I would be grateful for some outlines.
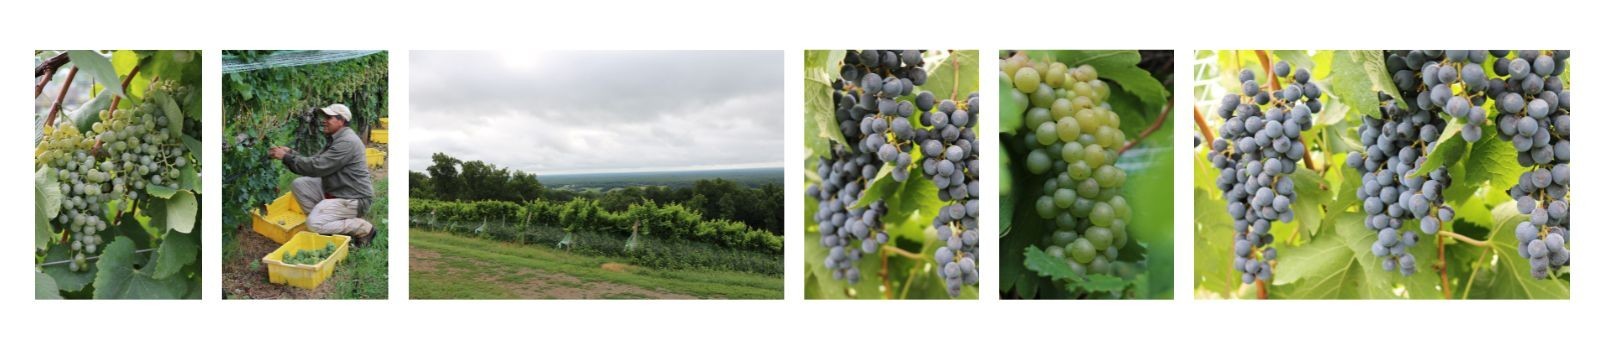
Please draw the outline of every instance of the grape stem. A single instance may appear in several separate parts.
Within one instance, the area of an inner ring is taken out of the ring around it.
[[[1210,145],[1214,143],[1215,137],[1213,133],[1210,129],[1201,111],[1196,107],[1194,107],[1194,114],[1195,124],[1200,130],[1206,141],[1206,146],[1209,150]]]
[[[959,78],[960,67],[960,63],[954,51],[950,51],[950,61],[953,66],[952,90],[950,100],[957,100],[958,96],[960,77]]]
[[[1457,233],[1449,231],[1439,230],[1438,235],[1450,237],[1467,244],[1479,247],[1486,247],[1490,245],[1487,242],[1473,239]]]
[[[1258,279],[1255,283],[1257,287],[1257,295],[1258,299],[1263,300],[1268,299],[1268,291],[1266,281]]]
[[[49,262],[37,265],[36,267],[41,268],[53,266],[60,265],[68,264],[74,260],[71,259],[58,261]],[[148,248],[146,249],[137,250],[133,253],[138,254],[152,252],[156,250],[156,248]],[[97,255],[97,256],[86,257],[85,260],[88,261],[95,261],[101,257]]]
[[[61,108],[64,98],[73,82],[78,71],[78,67],[75,66],[70,69],[67,78],[61,83],[61,88],[49,112],[45,121],[46,126],[54,125],[55,119]]]
[[[888,300],[893,298],[892,291],[892,285],[888,275],[888,254],[880,254],[880,265],[879,276],[883,286],[883,299]]]
[[[1263,73],[1269,77],[1269,84],[1271,91],[1277,91],[1282,89],[1277,77],[1271,68],[1272,62],[1270,57],[1265,50],[1254,50],[1260,64],[1261,64]],[[1301,145],[1308,151],[1303,154],[1303,162],[1309,171],[1318,172],[1311,154],[1309,144],[1307,144],[1304,138],[1300,138]]]
[[[1172,101],[1169,100],[1163,108],[1158,118],[1155,122],[1140,133],[1138,137],[1131,141],[1126,143],[1118,152],[1119,156],[1135,146],[1142,140],[1162,127],[1171,111]]]
[[[1441,262],[1445,261],[1444,238],[1441,236],[1436,238],[1437,254],[1439,263],[1438,267],[1440,274],[1442,291],[1446,300],[1452,299],[1451,294],[1450,281],[1448,275],[1448,265]]]
[[[898,255],[911,259],[921,260],[924,258],[922,256],[891,245],[885,245],[878,248],[881,250],[881,251]]]

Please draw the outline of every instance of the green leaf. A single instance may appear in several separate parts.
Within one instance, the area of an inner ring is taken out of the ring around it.
[[[1434,146],[1433,150],[1427,154],[1427,160],[1414,171],[1409,177],[1424,176],[1446,164],[1456,164],[1461,158],[1465,152],[1466,143],[1459,134],[1448,138]],[[1447,126],[1446,131],[1452,128]],[[1452,125],[1457,124],[1452,121]]]
[[[201,181],[200,176],[193,163],[189,163],[180,169],[180,177],[178,182],[182,190],[190,191],[194,193],[199,194],[203,185]]]
[[[1135,61],[1135,65],[1128,65],[1124,66],[1114,65],[1106,66],[1094,65],[1101,79],[1113,81],[1125,91],[1137,97],[1146,104],[1163,105],[1168,101],[1168,92],[1166,86],[1159,80],[1142,68],[1137,66]]]
[[[1422,242],[1408,250],[1418,262],[1418,273],[1404,278],[1397,271],[1382,270],[1382,261],[1371,254],[1370,247],[1377,240],[1376,233],[1366,228],[1363,214],[1351,213],[1330,213],[1326,224],[1334,225],[1330,233],[1317,236],[1312,242],[1301,246],[1280,248],[1275,285],[1296,284],[1284,297],[1298,299],[1389,299],[1393,298],[1436,299],[1441,296],[1436,289],[1440,284],[1439,276],[1427,263],[1437,260],[1433,244],[1433,236],[1423,236]]]
[[[892,176],[893,165],[887,163],[868,181],[870,184],[862,193],[855,204],[848,209],[856,209],[863,208],[880,199],[893,197],[901,188],[903,183],[894,180]]]
[[[161,185],[148,184],[145,188],[146,193],[157,198],[165,199],[169,199],[178,192],[178,188],[169,187]]]
[[[1493,254],[1495,257],[1482,256],[1478,257],[1477,269],[1469,276],[1469,280],[1477,280],[1463,292],[1463,298],[1478,299],[1570,299],[1570,287],[1564,281],[1557,279],[1533,279],[1530,272],[1531,266],[1528,260],[1519,256],[1514,230],[1519,223],[1527,220],[1526,216],[1519,213],[1514,202],[1506,202],[1496,207],[1492,211],[1495,223],[1488,241],[1490,245],[1484,254]]]
[[[203,148],[199,140],[189,135],[185,135],[182,139],[183,143],[189,150],[192,154],[195,159],[204,159],[202,154]]]
[[[95,277],[96,271],[94,265],[90,264],[89,269],[81,272],[74,272],[70,270],[70,264],[62,263],[43,267],[43,272],[52,277],[55,283],[62,291],[69,292],[81,291],[92,282]],[[69,248],[64,244],[57,244],[49,247],[45,255],[44,263],[63,262],[68,261],[74,258]]]
[[[1364,71],[1372,83],[1374,88],[1391,96],[1397,97],[1401,95],[1398,88],[1392,80],[1386,67],[1386,60],[1382,51],[1376,50],[1364,50],[1362,51],[1352,51],[1351,54],[1356,61],[1361,63]],[[1398,98],[1393,100],[1403,109],[1409,107],[1408,102],[1401,98]]]
[[[1020,96],[1021,92],[1016,89],[1003,74],[999,99],[1000,111],[1000,133],[1014,133],[1021,129],[1023,122],[1022,116],[1027,103],[1025,96]],[[1025,97],[1020,99],[1017,97]]]
[[[74,50],[68,52],[71,62],[93,79],[95,83],[103,87],[103,94],[116,95],[126,97],[122,90],[116,69],[109,58],[93,51],[83,50]]]
[[[35,237],[35,249],[42,250],[46,248],[54,235],[54,231],[51,227],[50,220],[58,216],[63,198],[56,176],[56,170],[46,166],[38,170],[35,175],[35,201],[34,205],[36,214]]]
[[[1326,190],[1328,185],[1325,180],[1311,171],[1302,167],[1288,177],[1293,181],[1297,197],[1291,204],[1291,208],[1295,214],[1294,222],[1298,224],[1301,236],[1310,236],[1319,233],[1323,222],[1324,210],[1322,206],[1332,202],[1333,196],[1331,191]]]
[[[1524,170],[1516,161],[1516,151],[1512,144],[1493,137],[1485,137],[1477,142],[1472,144],[1466,163],[1465,185],[1470,186],[1488,181],[1493,188],[1507,189],[1515,186]]]
[[[1313,71],[1317,68],[1312,58],[1302,50],[1273,50],[1271,54],[1281,61],[1288,62],[1294,68],[1303,68],[1309,71]],[[1293,76],[1293,70],[1291,70],[1291,79]]]
[[[112,63],[115,68],[117,76],[122,77],[132,73],[133,69],[141,64],[143,57],[139,52],[130,50],[120,50],[113,52],[111,58]],[[149,77],[150,74],[139,74],[130,81],[126,92],[131,98],[142,99],[147,88],[152,81]]]
[[[1359,114],[1369,116],[1381,116],[1380,107],[1373,77],[1367,73],[1365,64],[1355,51],[1335,52],[1333,59],[1333,68],[1329,86],[1331,95],[1337,98],[1343,105],[1352,106]],[[1383,77],[1385,82],[1391,78]],[[1326,117],[1329,111],[1324,111]],[[1397,93],[1390,96],[1399,96]]]
[[[178,234],[174,235],[164,235],[158,250],[153,277],[157,279],[162,279],[170,277],[181,271],[185,266],[193,263],[197,260],[199,253],[198,235],[188,234]]]
[[[36,272],[35,295],[35,300],[57,300],[62,299],[59,288],[50,276],[40,272]]]
[[[1119,292],[1132,285],[1132,281],[1125,280],[1113,276],[1097,274],[1091,274],[1081,275],[1072,270],[1064,259],[1057,258],[1046,253],[1033,246],[1027,246],[1025,253],[1024,264],[1026,268],[1052,280],[1065,281],[1068,285],[1082,289],[1089,292]]]
[[[818,153],[825,158],[832,159],[829,140],[849,150],[852,146],[840,130],[838,122],[835,117],[836,110],[832,96],[833,92],[831,82],[835,76],[827,73],[842,60],[842,54],[835,60],[831,51],[812,51],[806,52],[805,111],[809,123],[807,133],[819,133],[822,138],[813,140],[806,148]]]
[[[928,75],[927,82],[919,88],[933,94],[937,100],[952,99],[964,100],[968,94],[978,91],[980,82],[978,50],[953,50],[942,60],[934,60],[929,62],[926,67]]]
[[[94,123],[99,121],[99,112],[109,108],[114,95],[108,94],[100,94],[90,99],[68,114],[75,126],[81,131],[89,131]]]
[[[175,299],[181,297],[187,290],[187,281],[179,278],[159,279],[152,277],[150,273],[135,267],[136,255],[134,244],[125,237],[118,237],[106,246],[95,265],[100,271],[94,279],[95,299]]]

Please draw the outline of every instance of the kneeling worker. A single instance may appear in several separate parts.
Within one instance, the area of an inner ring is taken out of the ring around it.
[[[301,176],[292,182],[292,190],[301,208],[310,208],[306,226],[311,231],[323,234],[335,234],[351,236],[356,247],[366,246],[378,233],[370,222],[362,218],[372,202],[373,192],[370,175],[366,162],[364,143],[348,125],[353,117],[349,108],[342,104],[333,104],[325,108],[319,108],[314,113],[321,121],[323,133],[329,138],[325,148],[318,153],[310,156],[299,155],[291,148],[279,146],[269,150],[269,156],[280,160],[289,171]]]

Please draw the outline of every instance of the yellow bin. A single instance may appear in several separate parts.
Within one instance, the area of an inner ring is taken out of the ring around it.
[[[311,232],[299,232],[294,238],[266,256],[261,260],[268,268],[270,283],[284,284],[307,289],[314,289],[331,276],[337,264],[343,260],[348,254],[350,237],[341,235],[322,235]],[[321,249],[331,242],[336,246],[334,253],[328,258],[314,265],[300,265],[283,263],[282,259],[285,254],[299,250],[308,250]]]
[[[296,233],[306,230],[307,213],[301,208],[292,193],[286,193],[276,199],[268,205],[266,214],[262,215],[258,209],[253,209],[251,213],[252,217],[252,230],[280,244],[287,242]]]
[[[389,118],[387,117],[382,117],[384,118],[379,118],[379,124],[381,129],[389,129]]]
[[[378,130],[380,129],[371,130],[371,141],[379,143],[388,144],[389,135],[389,131],[386,129]]]
[[[386,153],[375,148],[366,148],[366,159],[367,165],[371,168],[378,168],[384,165],[386,158]]]

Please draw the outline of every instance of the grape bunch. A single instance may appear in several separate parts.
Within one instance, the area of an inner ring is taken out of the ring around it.
[[[1488,112],[1484,107],[1487,92],[1499,88],[1503,89],[1504,82],[1495,83],[1484,70],[1483,63],[1489,58],[1489,51],[1479,50],[1398,50],[1387,52],[1386,66],[1402,96],[1412,110],[1428,111],[1432,114],[1451,116],[1464,123],[1459,134],[1468,142],[1476,142],[1483,137],[1483,127],[1488,119]],[[1398,109],[1390,103],[1383,108]]]
[[[1027,101],[1024,117],[1026,129],[1022,131],[1022,142],[1028,151],[1024,165],[1029,173],[1044,178],[1042,194],[1035,203],[1036,212],[1052,233],[1044,241],[1046,253],[1063,260],[1078,274],[1110,274],[1120,269],[1119,252],[1131,241],[1126,227],[1133,213],[1122,193],[1127,174],[1115,164],[1127,138],[1120,128],[1120,118],[1107,101],[1110,96],[1110,86],[1100,79],[1094,65],[1070,67],[1063,63],[1029,59],[1025,54],[1015,54],[1001,62],[1002,71],[1016,89],[1016,101]]]
[[[860,271],[856,263],[864,254],[873,254],[889,239],[880,220],[887,212],[887,206],[880,200],[858,206],[858,200],[884,167],[892,165],[891,176],[897,181],[909,180],[912,151],[922,133],[911,126],[911,118],[918,112],[932,109],[935,102],[931,93],[924,92],[912,101],[902,101],[895,98],[913,95],[915,87],[927,82],[927,73],[923,68],[922,52],[915,50],[863,50],[847,52],[840,70],[840,78],[832,82],[835,118],[845,138],[854,145],[832,144],[829,157],[822,157],[816,170],[823,182],[808,186],[807,195],[819,201],[819,207],[812,219],[818,223],[822,246],[830,250],[824,263],[836,280],[846,280],[853,284],[859,282]]]
[[[1384,104],[1381,118],[1366,117],[1358,130],[1364,151],[1350,151],[1346,165],[1362,173],[1362,185],[1356,192],[1366,216],[1366,227],[1379,233],[1371,248],[1373,255],[1381,259],[1385,271],[1398,270],[1404,277],[1416,273],[1416,259],[1407,250],[1421,240],[1416,232],[1402,227],[1407,220],[1418,220],[1422,234],[1438,233],[1442,224],[1453,219],[1455,210],[1444,202],[1443,192],[1450,186],[1452,179],[1446,168],[1440,167],[1425,173],[1418,173],[1418,169],[1428,160],[1426,154],[1439,140],[1440,132],[1448,122],[1439,112],[1414,106],[1404,110],[1397,107],[1389,96],[1380,94],[1380,103]]]
[[[334,244],[330,243],[326,243],[321,249],[299,249],[284,253],[281,261],[287,264],[302,265],[315,265],[332,256],[336,248]]]
[[[80,131],[70,122],[47,132],[38,161],[56,172],[63,196],[60,214],[52,220],[58,230],[65,230],[71,239],[68,244],[73,257],[69,265],[70,270],[76,272],[89,270],[87,260],[96,254],[105,241],[98,233],[108,232],[109,219],[132,210],[144,190],[152,186],[175,188],[181,175],[180,169],[194,159],[181,140],[186,124],[174,124],[174,119],[186,120],[175,108],[177,100],[187,99],[191,93],[187,87],[169,82],[152,84],[144,100],[134,108],[99,112],[100,121],[93,124],[88,135]]]
[[[1569,50],[1516,50],[1514,56],[1511,51],[1495,50],[1487,52],[1496,59],[1493,65],[1497,79],[1492,80],[1488,92],[1493,98],[1500,113],[1497,122],[1499,138],[1511,141],[1517,151],[1519,164],[1530,169],[1521,175],[1516,186],[1508,190],[1508,194],[1516,200],[1519,211],[1530,218],[1516,227],[1520,255],[1531,262],[1531,276],[1542,279],[1549,277],[1552,271],[1570,264],[1570,252],[1566,244],[1570,241],[1569,203],[1570,119],[1570,96],[1560,75],[1565,71]]]
[[[922,166],[923,176],[932,180],[938,190],[938,199],[949,204],[940,209],[933,221],[938,238],[946,244],[935,251],[938,274],[945,279],[947,290],[952,297],[960,295],[962,285],[975,285],[978,281],[977,265],[979,245],[978,223],[979,207],[979,157],[978,140],[972,127],[976,126],[979,109],[979,96],[975,91],[960,103],[950,100],[939,101],[936,110],[924,110],[922,122],[930,128],[917,130],[924,155]],[[918,96],[919,106],[925,96],[932,98],[930,93],[924,92]]]
[[[1293,180],[1289,176],[1297,170],[1297,161],[1306,155],[1307,151],[1300,135],[1311,127],[1314,114],[1321,111],[1321,88],[1312,81],[1310,72],[1303,67],[1294,70],[1288,62],[1279,61],[1273,67],[1271,81],[1282,83],[1282,89],[1272,90],[1259,84],[1253,71],[1243,70],[1239,76],[1243,93],[1224,95],[1218,112],[1225,120],[1207,155],[1213,166],[1222,171],[1216,183],[1229,203],[1227,209],[1234,222],[1234,268],[1242,273],[1242,283],[1249,284],[1259,281],[1270,281],[1277,252],[1271,245],[1275,238],[1270,232],[1272,220],[1287,223],[1295,217],[1291,206],[1296,197]]]

